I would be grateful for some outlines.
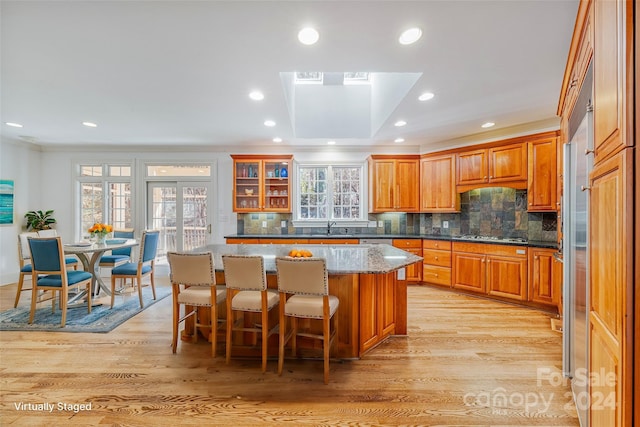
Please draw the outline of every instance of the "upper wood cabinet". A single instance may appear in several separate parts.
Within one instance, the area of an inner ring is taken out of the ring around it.
[[[373,213],[386,212],[419,212],[419,157],[412,155],[399,156],[379,155],[373,155],[368,158],[369,192],[369,211]]]
[[[232,155],[233,161],[233,212],[291,212],[291,183],[290,174],[293,160],[293,156],[276,156]]]
[[[511,187],[524,189],[527,185],[527,145],[521,142],[512,144],[459,152],[456,156],[457,162],[457,174],[456,183],[458,193],[482,186],[496,186],[507,185]]]
[[[632,76],[633,64],[626,59],[632,57],[629,51],[632,47],[632,41],[633,33],[625,21],[632,19],[631,2],[602,0],[593,2],[594,14],[594,51],[593,55],[594,69],[594,136],[595,164],[623,148],[632,144],[632,138],[625,136],[632,133],[632,120],[626,118],[625,104],[633,101],[631,94],[632,83],[626,81],[624,76]],[[624,127],[628,122],[628,128]]]
[[[528,190],[527,194],[529,211],[553,211],[557,210],[556,198],[557,192],[557,161],[556,138],[547,138],[528,143]]]
[[[425,156],[420,159],[420,212],[460,212],[460,197],[456,190],[456,163],[454,154],[446,154],[448,155]]]

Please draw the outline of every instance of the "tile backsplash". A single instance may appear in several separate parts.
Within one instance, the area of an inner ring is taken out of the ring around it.
[[[365,227],[341,227],[335,230],[336,234],[404,234],[409,235],[430,234],[452,236],[468,234],[493,236],[501,238],[514,237],[540,241],[556,242],[557,230],[557,216],[556,212],[532,213],[527,212],[527,191],[503,187],[495,187],[472,190],[461,194],[461,213],[397,213],[369,214],[369,221],[382,222],[382,227],[369,228]],[[250,214],[238,214],[237,227],[237,234],[281,234],[286,235],[326,233],[326,227],[292,227],[291,222],[291,214],[267,213],[252,213]],[[282,221],[286,221],[286,227],[282,227]],[[267,227],[262,227],[265,220]]]

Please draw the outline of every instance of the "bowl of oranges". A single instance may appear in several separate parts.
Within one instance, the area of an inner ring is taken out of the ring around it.
[[[309,250],[303,249],[294,249],[296,248],[289,250],[288,256],[294,258],[305,258],[312,257],[313,255]]]

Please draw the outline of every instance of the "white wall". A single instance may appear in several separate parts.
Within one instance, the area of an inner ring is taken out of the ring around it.
[[[153,150],[117,148],[108,148],[88,150],[80,150],[76,147],[58,148],[39,148],[2,141],[1,151],[2,163],[0,179],[15,179],[16,198],[15,207],[17,225],[0,227],[0,284],[14,283],[18,279],[17,234],[21,231],[24,213],[30,210],[44,210],[53,209],[57,220],[56,229],[64,241],[73,241],[83,236],[76,236],[75,225],[79,220],[74,207],[75,200],[74,195],[75,179],[72,165],[77,162],[84,162],[98,159],[102,162],[126,161],[135,164],[134,201],[136,216],[134,226],[138,231],[145,227],[145,212],[143,168],[145,162],[210,162],[215,165],[212,180],[215,184],[213,202],[213,243],[224,243],[224,236],[236,233],[237,216],[232,210],[232,160],[229,154],[293,154],[297,161],[364,161],[371,152],[399,154],[408,153],[417,154],[414,147],[396,147],[392,150],[387,147],[367,147],[347,149],[338,147],[323,149],[265,145],[260,147],[247,147],[242,149],[228,148],[213,151],[205,147],[199,148],[165,147]]]
[[[27,143],[15,142],[0,138],[0,179],[14,181],[14,224],[0,226],[0,284],[4,284],[16,282],[18,278],[19,268],[17,249],[17,236],[26,226],[24,215],[27,211],[44,209],[40,203],[42,178],[41,165],[41,153],[38,147]]]

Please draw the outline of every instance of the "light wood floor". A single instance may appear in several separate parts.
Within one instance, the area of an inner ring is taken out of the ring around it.
[[[479,426],[577,426],[578,422],[568,387],[560,383],[561,353],[561,335],[551,330],[549,316],[541,312],[461,295],[428,287],[409,287],[409,334],[405,337],[393,337],[357,361],[332,361],[329,386],[322,383],[322,362],[285,360],[285,371],[281,377],[275,373],[277,362],[272,360],[265,375],[260,372],[259,360],[232,360],[231,365],[225,365],[222,344],[218,358],[210,358],[210,345],[202,341],[196,344],[180,342],[177,355],[171,354],[171,298],[164,299],[108,334],[86,334],[55,332],[0,332],[0,357],[0,425],[79,425],[160,426],[193,425],[206,426],[297,425],[357,425],[396,426],[400,425]],[[0,287],[0,310],[11,308],[15,294],[15,285]],[[18,410],[15,406],[21,403],[41,404],[46,402],[55,406],[52,412]],[[90,404],[92,409],[77,412],[61,410],[60,404]],[[21,304],[29,304],[29,292],[24,292]]]

